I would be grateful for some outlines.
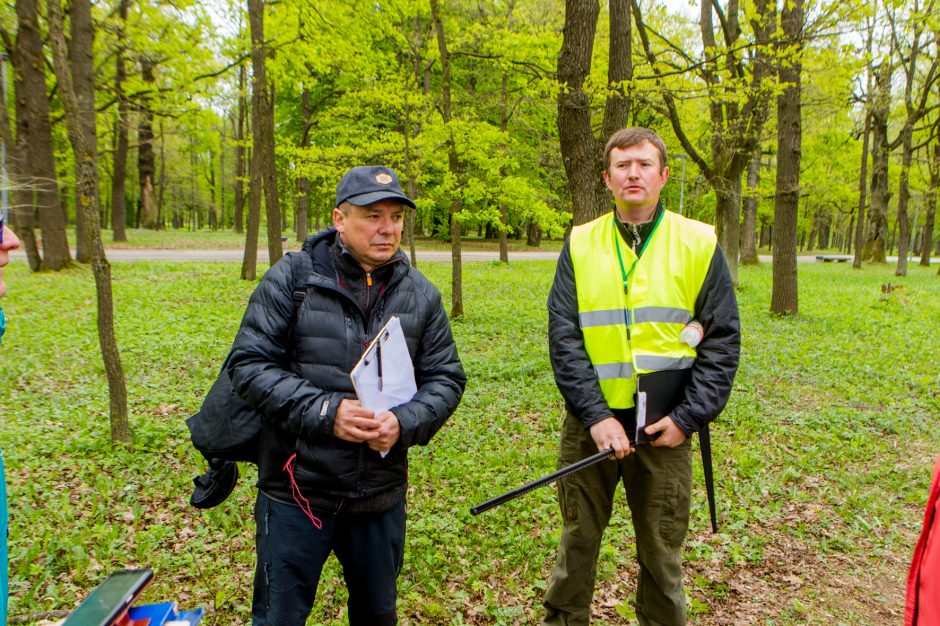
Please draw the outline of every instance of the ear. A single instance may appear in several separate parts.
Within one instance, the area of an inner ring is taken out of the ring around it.
[[[663,169],[663,170],[661,174],[662,178],[661,184],[664,186],[668,180],[670,172],[669,168],[668,166]]]
[[[610,180],[609,171],[605,169],[603,173],[603,176],[606,184],[609,189],[610,187]]]
[[[336,229],[338,233],[343,233],[345,229],[345,217],[341,211],[338,208],[334,208],[332,216],[333,220],[333,224]]]

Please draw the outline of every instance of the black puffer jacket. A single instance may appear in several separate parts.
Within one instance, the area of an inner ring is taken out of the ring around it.
[[[337,236],[332,228],[309,238],[299,253],[290,253],[267,272],[249,300],[234,346],[228,370],[237,393],[266,417],[261,435],[258,488],[276,498],[291,501],[290,477],[283,466],[295,452],[294,478],[307,498],[367,498],[404,485],[407,480],[407,450],[411,445],[426,445],[458,406],[466,380],[438,290],[409,264],[400,250],[389,264],[386,286],[375,302],[368,319],[349,292],[342,287],[328,249]],[[392,410],[401,424],[401,437],[384,459],[364,444],[349,443],[332,435],[335,416],[340,400],[355,397],[349,374],[373,336],[393,314],[399,316],[414,366],[418,392],[412,400]],[[309,271],[305,299],[296,312],[296,323],[291,323],[295,307],[292,298],[295,271]]]

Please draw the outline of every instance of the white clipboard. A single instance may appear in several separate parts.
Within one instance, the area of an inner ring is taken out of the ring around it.
[[[417,392],[413,366],[399,318],[392,316],[366,349],[359,361],[350,373],[351,380],[359,400],[364,407],[376,413],[388,410],[411,400]]]

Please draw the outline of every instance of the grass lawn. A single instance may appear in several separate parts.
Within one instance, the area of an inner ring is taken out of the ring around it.
[[[940,449],[940,371],[940,281],[934,268],[909,267],[910,277],[896,278],[893,265],[854,270],[846,264],[799,265],[800,317],[770,317],[771,267],[741,267],[739,297],[744,335],[742,364],[730,404],[713,431],[721,532],[712,535],[698,461],[691,528],[684,553],[692,625],[757,624],[887,624],[901,621],[905,575],[922,517],[932,464]],[[113,265],[117,334],[127,378],[135,445],[133,452],[109,444],[107,389],[94,326],[95,294],[89,268],[31,275],[23,262],[6,269],[8,333],[0,352],[0,446],[4,450],[10,506],[11,617],[72,609],[110,570],[147,565],[157,572],[142,601],[177,600],[182,608],[207,607],[207,626],[248,622],[254,557],[252,511],[256,470],[245,464],[237,491],[222,506],[204,513],[188,507],[192,476],[202,469],[182,421],[197,409],[224,358],[254,284],[240,281],[234,263],[141,263]],[[553,563],[560,524],[553,488],[544,488],[474,518],[469,507],[554,469],[563,410],[547,357],[545,300],[554,269],[551,262],[481,263],[464,267],[465,317],[452,324],[469,379],[463,404],[430,446],[411,452],[407,553],[399,591],[402,624],[530,624],[538,621],[543,584]],[[620,495],[602,553],[594,610],[595,624],[630,624],[636,576],[635,551],[625,499]],[[329,560],[310,624],[344,624],[345,592],[335,559]],[[449,297],[450,265],[424,262],[422,269]],[[879,288],[886,281],[903,286],[887,295]]]
[[[127,242],[114,242],[111,231],[102,231],[102,239],[106,248],[123,249],[243,249],[245,245],[245,234],[238,234],[231,230],[217,231],[203,229],[195,231],[187,230],[165,230],[157,231],[141,229],[127,229]],[[508,239],[509,250],[513,252],[524,251],[556,251],[561,249],[562,240],[543,239],[539,247],[527,246],[524,239]],[[468,251],[499,251],[499,243],[497,239],[483,239],[471,234],[462,238],[462,249]],[[423,250],[450,250],[450,243],[429,237],[419,237],[416,241],[416,248]],[[291,250],[299,249],[300,245],[292,231],[285,231],[284,247]],[[263,225],[259,237],[259,249],[266,246],[266,232]],[[74,229],[69,229],[68,240],[74,244],[75,238]]]

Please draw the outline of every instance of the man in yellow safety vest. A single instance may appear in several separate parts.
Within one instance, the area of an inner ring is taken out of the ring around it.
[[[641,626],[686,624],[681,548],[688,528],[692,471],[690,437],[716,418],[728,400],[739,359],[740,329],[733,282],[712,227],[665,210],[659,196],[668,178],[665,144],[657,134],[645,128],[626,128],[613,134],[606,146],[604,179],[614,198],[615,210],[588,223],[575,226],[561,253],[548,301],[550,353],[555,379],[568,408],[560,445],[559,468],[602,450],[614,449],[615,458],[564,478],[557,484],[564,525],[556,562],[545,593],[546,624],[588,624],[601,540],[610,518],[617,482],[623,483],[632,517],[640,566],[635,609]],[[661,415],[646,409],[662,403],[660,396],[675,399]]]

